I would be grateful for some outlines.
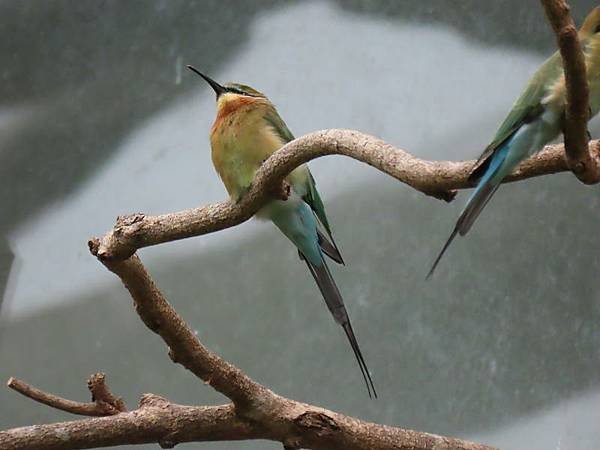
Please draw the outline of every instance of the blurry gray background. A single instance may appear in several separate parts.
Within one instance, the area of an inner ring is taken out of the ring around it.
[[[478,157],[534,69],[556,48],[538,1],[364,1],[63,1],[0,1],[0,248],[0,381],[13,375],[71,399],[88,400],[84,379],[95,371],[106,371],[111,388],[134,408],[142,392],[154,392],[181,403],[208,404],[226,400],[169,360],[163,342],[143,326],[118,280],[88,254],[86,239],[109,230],[118,214],[142,211],[154,215],[225,199],[224,190],[210,163],[208,135],[214,116],[214,93],[184,66],[193,64],[220,81],[243,81],[267,93],[296,135],[331,127],[354,128],[380,137],[425,158],[461,159]],[[161,289],[208,346],[280,394],[376,422],[480,440],[507,449],[596,449],[600,434],[600,329],[598,187],[585,187],[568,173],[504,186],[466,239],[457,239],[431,282],[423,279],[466,199],[463,193],[451,206],[421,195],[366,166],[342,157],[327,157],[311,163],[347,266],[334,270],[381,398],[369,402],[360,374],[341,330],[333,323],[308,272],[289,243],[272,225],[251,221],[228,231],[140,251]],[[2,388],[0,392],[0,428],[74,419]],[[181,448],[281,448],[273,442],[187,444]],[[578,24],[597,2],[570,1]],[[591,134],[600,137],[600,127],[592,121]]]

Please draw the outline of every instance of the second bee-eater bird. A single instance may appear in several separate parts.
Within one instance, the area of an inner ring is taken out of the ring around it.
[[[558,50],[538,69],[514,104],[511,110],[497,131],[492,141],[486,148],[476,163],[470,175],[469,180],[477,183],[451,234],[436,259],[426,278],[431,276],[448,247],[457,234],[464,236],[471,228],[473,224],[500,185],[503,179],[513,171],[521,161],[533,155],[558,136],[562,129],[565,113],[566,89],[561,57]],[[587,17],[579,31],[579,37],[584,53],[589,91],[590,119],[600,110],[600,7],[596,7]]]
[[[248,86],[235,83],[221,85],[193,67],[187,67],[202,77],[215,91],[217,100],[217,115],[210,134],[213,164],[233,201],[238,201],[251,184],[259,167],[272,154],[294,138],[274,106],[264,94]],[[290,191],[287,200],[271,200],[256,214],[260,218],[270,219],[297,248],[301,259],[305,261],[335,321],[342,326],[357,360],[370,396],[377,396],[373,382],[354,333],[341,295],[325,261],[325,256],[340,264],[344,262],[333,238],[323,204],[308,166],[304,164],[292,171],[286,178]]]

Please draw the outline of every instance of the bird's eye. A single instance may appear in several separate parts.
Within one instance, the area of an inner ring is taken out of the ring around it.
[[[600,24],[598,25],[597,25],[594,31],[594,33],[599,33],[600,31]]]

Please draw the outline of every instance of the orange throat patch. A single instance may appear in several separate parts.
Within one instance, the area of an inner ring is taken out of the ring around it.
[[[218,109],[216,118],[211,130],[211,134],[216,132],[230,116],[237,112],[239,112],[246,107],[256,103],[258,99],[246,96],[236,95],[234,97],[223,102]]]

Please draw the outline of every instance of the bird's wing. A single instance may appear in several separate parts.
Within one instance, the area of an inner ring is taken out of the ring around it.
[[[270,108],[265,116],[265,119],[269,125],[273,128],[274,132],[279,136],[284,143],[288,143],[294,139],[293,135],[287,126],[274,107]]]
[[[326,237],[323,233],[319,233],[319,240],[323,251],[333,260],[341,264],[344,264],[342,257],[332,235],[331,228],[325,210],[324,205],[317,190],[316,183],[309,169],[306,168],[307,175],[305,179],[302,199],[308,204],[322,226],[326,233]],[[288,143],[295,138],[283,120],[273,107],[265,117],[267,122],[284,143]]]
[[[524,90],[515,102],[511,110],[498,129],[492,141],[486,148],[475,164],[469,177],[470,181],[474,181],[480,178],[486,170],[493,154],[524,124],[530,122],[543,113],[544,107],[542,102],[554,80],[561,76],[562,72],[562,66],[560,54],[556,51],[538,70],[533,76]]]
[[[303,197],[303,199],[311,208],[327,232],[329,238],[333,241],[330,226],[325,211],[324,205],[317,190],[315,181],[309,169],[307,168],[308,175],[305,183],[306,191]]]

